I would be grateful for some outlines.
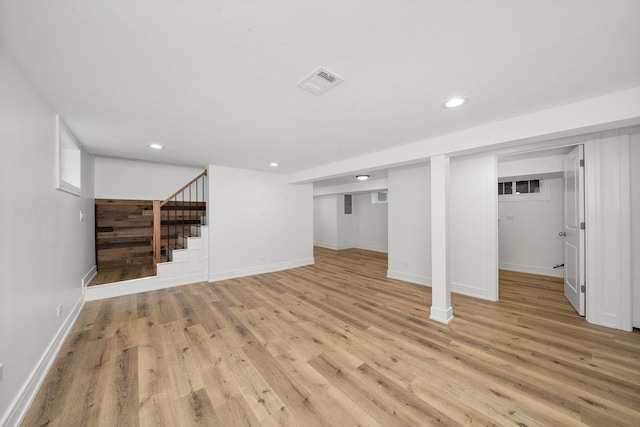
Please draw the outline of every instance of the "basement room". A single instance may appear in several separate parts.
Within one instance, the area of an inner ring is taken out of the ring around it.
[[[176,0],[152,1],[0,0],[0,236],[0,426],[459,426],[639,426],[640,419],[640,0],[286,1]]]

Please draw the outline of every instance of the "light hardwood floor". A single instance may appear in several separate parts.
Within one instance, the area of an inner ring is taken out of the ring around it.
[[[386,255],[360,250],[335,251],[315,249],[316,266],[214,283],[204,283],[87,303],[25,419],[24,425],[89,426],[192,426],[345,426],[356,425],[409,426],[445,425],[594,426],[640,426],[640,335],[590,325],[580,318],[562,296],[562,287],[558,280],[523,274],[501,272],[500,302],[493,303],[453,294],[454,321],[446,326],[429,320],[430,288],[386,279]]]
[[[136,265],[134,266],[126,266],[117,268],[113,267],[100,269],[91,281],[88,286],[93,286],[141,278],[145,277],[156,276],[156,269],[155,265]]]

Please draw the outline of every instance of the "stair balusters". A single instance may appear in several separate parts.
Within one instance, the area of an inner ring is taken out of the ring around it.
[[[154,263],[170,261],[174,250],[181,249],[186,246],[187,238],[194,235],[199,235],[201,225],[205,224],[206,219],[206,204],[207,170],[203,172],[164,201],[153,201],[154,220],[153,235]]]

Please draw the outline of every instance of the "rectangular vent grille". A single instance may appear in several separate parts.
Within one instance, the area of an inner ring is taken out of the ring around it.
[[[343,79],[335,74],[321,67],[306,77],[300,82],[299,81],[298,86],[315,94],[320,95],[325,92],[334,87],[343,81]]]

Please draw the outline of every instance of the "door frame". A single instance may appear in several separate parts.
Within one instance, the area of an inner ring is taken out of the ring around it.
[[[548,148],[582,144],[584,148],[585,164],[584,172],[585,176],[585,263],[586,267],[585,276],[587,292],[585,318],[590,323],[626,331],[633,330],[630,268],[631,247],[629,230],[631,225],[630,210],[630,175],[629,152],[631,135],[640,133],[639,125],[583,135],[526,143],[490,152],[497,164],[497,156],[542,150]],[[497,212],[497,195],[490,213],[495,225],[496,234],[489,237],[486,250],[498,252]],[[496,256],[495,269],[495,279],[490,277],[490,283],[495,282],[491,290],[498,298],[498,261]],[[487,172],[487,178],[497,182],[497,168]]]
[[[589,223],[589,209],[594,210],[598,210],[593,201],[588,196],[590,188],[589,185],[593,185],[593,182],[588,182],[587,176],[587,171],[593,168],[594,156],[586,154],[588,151],[587,146],[591,147],[595,145],[595,134],[589,134],[538,142],[517,146],[505,148],[494,152],[495,158],[496,168],[488,173],[493,174],[489,178],[494,183],[498,183],[498,170],[497,165],[499,157],[530,152],[541,152],[550,149],[564,147],[571,147],[583,144],[584,148],[585,169],[584,167],[584,195],[585,199],[584,208],[584,214],[585,222]],[[596,291],[600,284],[590,280],[589,273],[589,269],[586,265],[597,263],[597,258],[594,259],[595,252],[589,252],[588,237],[590,231],[593,235],[594,227],[587,226],[585,232],[585,238],[583,239],[585,259],[584,272],[585,282],[589,282],[591,286],[587,286],[585,310],[585,318],[591,323],[598,323],[592,320],[594,310],[590,308],[590,299],[587,293]],[[494,222],[496,225],[496,236],[488,242],[490,250],[498,254],[499,231],[497,226],[498,220],[498,199],[496,195],[495,200],[495,207],[490,215],[494,216]],[[494,289],[496,300],[499,300],[499,260],[497,255],[496,257]]]

